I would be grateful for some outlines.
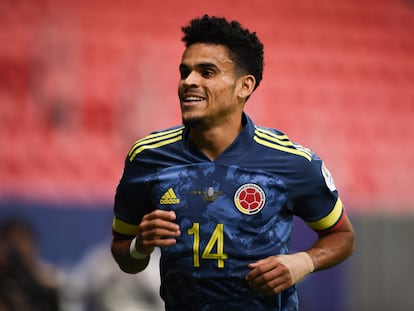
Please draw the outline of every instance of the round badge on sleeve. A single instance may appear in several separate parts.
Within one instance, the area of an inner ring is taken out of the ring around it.
[[[248,183],[243,185],[238,188],[234,196],[234,202],[238,210],[244,214],[249,215],[253,215],[259,213],[263,208],[265,204],[266,199],[265,198],[265,193],[261,187],[257,185],[252,183]]]
[[[331,191],[335,191],[336,189],[336,187],[332,176],[330,172],[327,168],[323,162],[321,167],[322,173],[324,177],[325,181],[325,182],[327,186]]]

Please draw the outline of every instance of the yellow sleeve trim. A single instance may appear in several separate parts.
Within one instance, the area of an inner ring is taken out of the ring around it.
[[[328,215],[321,219],[313,222],[307,222],[308,225],[313,229],[319,231],[326,230],[334,226],[338,221],[341,217],[343,210],[343,205],[340,199],[338,198],[337,202],[332,210]]]
[[[113,220],[112,226],[114,231],[121,234],[125,235],[129,235],[134,236],[137,234],[138,230],[138,225],[132,225],[125,222],[115,217]]]

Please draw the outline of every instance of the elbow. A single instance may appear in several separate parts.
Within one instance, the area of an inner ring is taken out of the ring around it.
[[[142,269],[137,269],[136,267],[132,268],[128,266],[124,266],[118,263],[118,265],[121,271],[128,274],[137,274],[137,273],[142,271]]]
[[[350,232],[349,243],[349,252],[348,256],[353,255],[351,254],[355,251],[356,245],[355,239],[355,235],[354,231],[352,231]]]
[[[122,272],[129,274],[136,274],[144,270],[149,262],[138,262],[135,260],[131,258],[118,258],[114,256],[115,261]]]
[[[341,251],[340,262],[343,261],[352,255],[355,250],[356,245],[355,244],[355,235],[353,231],[349,231],[343,236],[343,240],[342,247],[339,249],[343,250]]]
[[[129,245],[128,241],[124,241],[120,242],[116,241],[111,244],[111,251],[113,258],[118,265],[121,271],[130,274],[135,274],[145,269],[148,264],[149,260],[149,255],[148,259],[142,260],[137,260],[132,258],[129,253],[129,247],[126,247]]]

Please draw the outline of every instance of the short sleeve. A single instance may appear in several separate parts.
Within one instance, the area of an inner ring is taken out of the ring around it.
[[[294,214],[301,218],[315,231],[320,232],[333,231],[341,224],[345,216],[344,208],[334,183],[333,177],[321,159],[314,155],[311,161],[303,167],[301,174],[300,183],[296,186],[300,188],[294,201]]]
[[[128,158],[125,162],[124,171],[115,193],[114,210],[114,217],[112,227],[114,232],[124,235],[136,235],[138,231],[138,227],[144,215],[148,213],[151,205],[148,201],[146,187],[144,180],[144,173],[135,162],[130,162]]]

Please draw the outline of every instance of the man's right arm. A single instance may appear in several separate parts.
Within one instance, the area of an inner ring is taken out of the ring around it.
[[[139,272],[143,270],[147,267],[150,258],[150,254],[143,258],[137,259],[132,257],[130,251],[130,246],[133,239],[116,233],[115,232],[111,246],[111,251],[113,256],[115,260],[118,264],[121,270],[127,273],[134,274]]]
[[[149,263],[150,255],[153,251],[155,247],[168,246],[176,244],[176,239],[180,234],[179,226],[175,223],[176,217],[175,212],[171,211],[154,210],[154,211],[144,216],[139,226],[136,238],[120,234],[114,231],[113,236],[113,240],[111,246],[111,250],[114,258],[120,267],[122,271],[133,274],[137,273],[145,269]]]

